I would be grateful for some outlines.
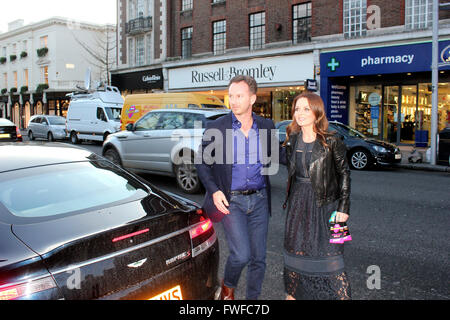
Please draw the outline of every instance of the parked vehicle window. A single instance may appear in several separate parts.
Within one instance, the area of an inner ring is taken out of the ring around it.
[[[184,117],[182,113],[171,112],[169,113],[164,113],[164,114],[160,120],[159,124],[157,125],[157,129],[164,130],[182,129],[184,125]]]
[[[41,124],[46,125],[48,125],[48,123],[46,119],[44,118],[42,118]]]
[[[194,129],[195,127],[195,122],[200,122],[203,129],[204,125],[204,116],[200,114],[189,113],[185,113],[184,115],[185,119],[185,128],[188,129]]]
[[[146,115],[140,120],[136,123],[135,129],[136,131],[155,130],[159,120],[161,116],[161,113],[149,113]]]
[[[37,118],[33,119],[34,120],[31,122],[36,123],[38,124],[41,123],[41,117],[35,117]]]
[[[107,121],[107,119],[105,114],[102,108],[97,108],[97,119],[101,120],[102,121]]]
[[[65,125],[65,120],[64,118],[56,117],[49,117],[48,120],[51,125]]]
[[[0,185],[0,201],[14,216],[30,218],[54,216],[87,209],[121,201],[129,201],[129,199],[142,198],[149,194],[147,189],[136,180],[112,168],[110,164],[104,161],[69,163],[24,169],[19,171],[1,174]]]
[[[105,107],[105,110],[107,114],[108,118],[108,119],[118,121],[120,121],[121,115],[121,108]]]
[[[366,136],[360,132],[352,128],[344,126],[340,126],[340,128],[344,130],[350,137],[365,138],[366,138]]]

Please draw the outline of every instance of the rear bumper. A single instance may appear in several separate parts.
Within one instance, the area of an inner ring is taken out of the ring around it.
[[[181,287],[182,296],[183,300],[208,300],[213,299],[219,284],[218,277],[219,255],[219,245],[217,239],[215,243],[207,250],[199,255],[167,271],[156,276],[136,284],[118,292],[112,293],[102,297],[98,300],[147,300],[178,285]]]

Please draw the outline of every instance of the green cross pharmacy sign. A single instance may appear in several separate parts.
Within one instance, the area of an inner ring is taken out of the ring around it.
[[[340,65],[340,61],[339,63],[333,56],[330,61],[327,65],[333,73],[334,72],[335,72],[337,67],[341,66]]]

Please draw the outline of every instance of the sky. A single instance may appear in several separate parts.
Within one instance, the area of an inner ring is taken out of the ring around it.
[[[8,32],[8,23],[18,19],[23,19],[25,25],[44,20],[55,16],[67,18],[77,21],[84,22],[88,22],[98,24],[116,24],[116,0],[14,0],[12,1],[2,0],[0,11],[0,32]]]

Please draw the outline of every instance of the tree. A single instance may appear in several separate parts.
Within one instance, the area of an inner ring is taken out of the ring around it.
[[[88,54],[87,60],[93,67],[97,67],[100,71],[100,78],[99,80],[109,85],[111,84],[110,77],[110,72],[116,65],[117,61],[115,53],[117,46],[116,40],[116,36],[115,32],[111,32],[111,25],[105,25],[104,30],[98,33],[94,38],[93,44],[89,44],[79,39],[72,30],[73,37]]]

